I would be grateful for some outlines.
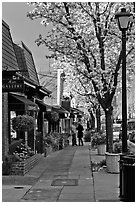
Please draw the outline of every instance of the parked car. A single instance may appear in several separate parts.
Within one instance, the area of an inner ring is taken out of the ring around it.
[[[130,119],[127,124],[127,136],[129,140],[130,141],[134,143],[135,143],[135,119]]]
[[[135,119],[130,119],[127,123],[127,133],[128,135],[132,133],[133,132],[135,132]]]
[[[135,119],[130,119],[129,121],[128,119],[127,126],[127,139],[130,141],[135,143]],[[119,134],[119,138],[122,139],[122,126]]]
[[[119,140],[119,135],[121,128],[121,124],[114,123],[113,126],[113,141],[115,141]]]

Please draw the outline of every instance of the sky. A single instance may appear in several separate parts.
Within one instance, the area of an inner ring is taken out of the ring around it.
[[[47,30],[44,26],[40,24],[40,19],[34,20],[30,20],[27,16],[27,12],[32,10],[34,8],[33,7],[28,5],[27,2],[2,2],[2,19],[9,25],[12,38],[14,43],[18,42],[23,41],[24,43],[29,49],[32,53],[37,71],[37,72],[48,73],[50,68],[49,67],[49,62],[50,61],[45,58],[45,54],[49,52],[48,51],[47,48],[43,45],[38,47],[35,43],[35,41],[41,33],[44,37],[45,36],[47,32]]]

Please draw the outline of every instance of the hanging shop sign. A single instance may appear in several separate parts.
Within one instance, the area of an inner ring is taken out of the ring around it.
[[[2,91],[5,92],[23,92],[24,88],[24,83],[23,79],[3,79],[2,82]]]

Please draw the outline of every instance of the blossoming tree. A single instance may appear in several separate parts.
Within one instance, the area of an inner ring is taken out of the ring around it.
[[[35,8],[26,15],[32,19],[40,18],[42,23],[45,27],[49,25],[51,29],[45,38],[40,35],[36,42],[38,46],[43,44],[49,48],[52,52],[51,56],[57,58],[61,56],[68,62],[70,62],[79,73],[89,79],[91,86],[93,86],[96,97],[99,103],[105,112],[106,122],[107,147],[107,151],[112,152],[113,150],[113,140],[112,117],[113,113],[112,100],[115,93],[118,81],[119,69],[120,71],[122,57],[121,46],[121,34],[116,23],[115,14],[121,7],[125,7],[134,13],[134,3],[130,2],[101,2],[103,3],[95,2],[42,2],[40,3],[32,3]],[[127,34],[127,70],[134,67],[134,25],[131,26]]]

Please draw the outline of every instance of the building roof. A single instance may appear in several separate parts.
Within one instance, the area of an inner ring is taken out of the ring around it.
[[[17,71],[15,74],[16,74],[23,77],[24,81],[24,83],[38,90],[41,95],[46,96],[51,95],[49,94],[53,93],[44,87],[40,86],[40,85],[36,69],[32,54],[28,47],[21,41],[20,43],[13,43],[11,35],[9,26],[8,25],[5,21],[2,20],[2,65],[3,75],[6,74],[4,75],[13,74],[8,72],[12,70]]]
[[[6,22],[2,20],[2,70],[14,70],[19,69],[18,66],[16,58],[14,51],[12,38],[11,35],[9,26],[5,23]]]
[[[31,80],[37,85],[39,86],[39,80],[37,74],[36,68],[34,62],[33,57],[31,52],[23,42],[21,41],[20,43],[16,44],[14,42],[14,48],[17,60],[19,67],[20,70],[23,70],[22,74],[25,78],[29,78]]]
[[[66,110],[66,109],[59,105],[52,105],[52,110],[53,110],[60,113],[68,113],[70,112]]]

